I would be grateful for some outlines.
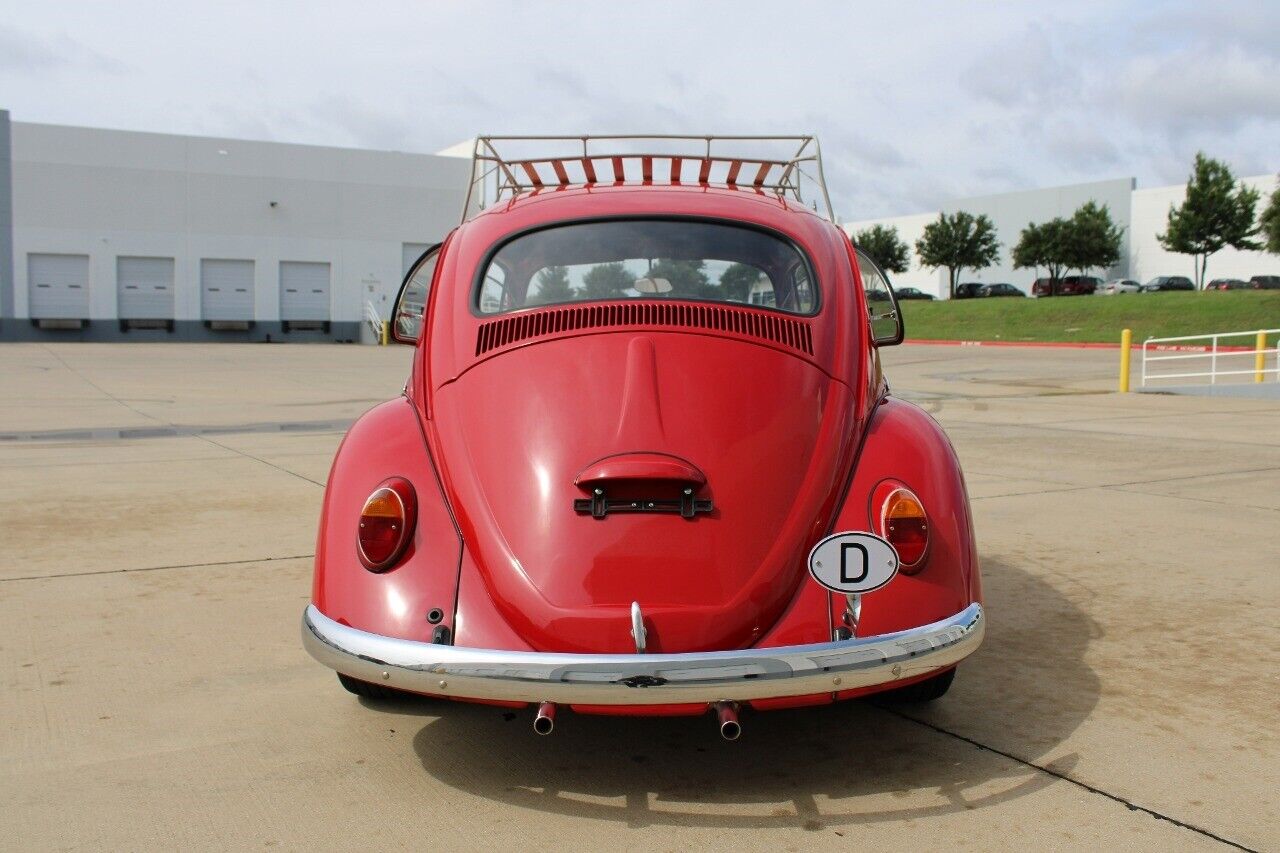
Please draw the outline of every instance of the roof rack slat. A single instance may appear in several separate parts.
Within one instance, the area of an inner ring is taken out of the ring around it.
[[[569,185],[570,181],[566,170],[563,161],[559,159],[555,159],[551,161],[552,167],[561,186],[565,186]]]

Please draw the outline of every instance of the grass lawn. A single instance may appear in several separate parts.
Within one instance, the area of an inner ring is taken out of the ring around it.
[[[1275,328],[1280,328],[1280,290],[1268,291],[1184,292],[1041,298],[987,298],[947,301],[903,301],[902,306],[908,340],[944,340],[1119,343],[1122,328],[1131,328],[1135,345],[1148,337],[1162,337]],[[1248,345],[1251,341],[1233,338],[1223,344]]]

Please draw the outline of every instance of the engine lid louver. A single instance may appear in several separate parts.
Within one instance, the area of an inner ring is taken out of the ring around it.
[[[540,309],[486,322],[480,326],[476,346],[476,355],[533,338],[583,330],[630,326],[705,329],[773,342],[809,355],[813,354],[811,330],[806,322],[763,311],[716,305],[635,301]]]

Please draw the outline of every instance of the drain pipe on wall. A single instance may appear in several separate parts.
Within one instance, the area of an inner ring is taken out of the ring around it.
[[[12,169],[12,155],[10,113],[0,108],[0,318],[11,319],[15,316],[14,291],[15,274],[13,252]]]

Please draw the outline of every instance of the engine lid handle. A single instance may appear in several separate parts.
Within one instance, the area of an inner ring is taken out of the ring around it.
[[[575,477],[574,484],[584,488],[592,488],[613,481],[665,481],[697,486],[705,485],[707,478],[697,467],[685,460],[673,455],[655,452],[633,452],[607,456],[590,464]]]

